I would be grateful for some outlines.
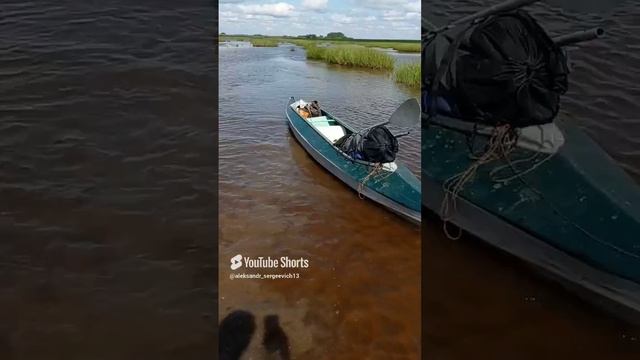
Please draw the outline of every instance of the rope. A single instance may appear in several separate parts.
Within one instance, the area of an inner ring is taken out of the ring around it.
[[[522,171],[518,171],[515,165],[520,163],[534,161],[538,159],[539,153],[536,152],[531,156],[527,158],[518,160],[512,161],[506,156],[505,160],[508,164],[494,168],[490,173],[490,177],[494,182],[503,184],[515,179],[520,178],[529,173],[533,171],[553,157],[556,153],[550,153],[539,161],[527,169],[523,169]],[[513,176],[503,177],[497,177],[495,174],[505,169],[505,168],[509,168],[513,172]]]
[[[480,155],[470,154],[470,158],[476,160],[465,170],[447,179],[443,184],[444,197],[441,206],[440,212],[443,222],[443,229],[447,237],[453,240],[459,239],[462,234],[461,228],[456,236],[452,236],[447,227],[453,214],[457,211],[457,199],[464,186],[473,180],[480,166],[509,155],[513,149],[517,140],[514,130],[508,124],[495,127],[487,145],[485,152]]]
[[[383,167],[382,163],[376,163],[365,177],[359,182],[357,191],[359,199],[364,199],[362,192],[366,184],[370,179],[374,179],[374,181],[381,181],[385,179],[393,172],[389,172],[382,177],[378,176],[381,174],[386,172]]]
[[[491,136],[486,146],[485,152],[479,155],[474,154],[471,145],[469,158],[476,160],[466,170],[447,179],[443,184],[443,188],[445,195],[441,207],[441,215],[444,223],[443,228],[445,235],[449,238],[455,240],[459,239],[462,234],[462,230],[458,228],[458,234],[454,236],[449,231],[447,226],[451,218],[453,213],[457,211],[456,202],[460,192],[464,189],[464,186],[473,180],[480,166],[487,164],[495,160],[501,159],[505,161],[505,165],[497,166],[489,172],[490,179],[497,183],[506,183],[517,178],[537,193],[543,195],[524,180],[525,175],[535,170],[545,163],[555,155],[555,153],[550,153],[527,169],[519,170],[516,165],[519,164],[538,160],[540,154],[536,152],[531,156],[525,158],[512,161],[510,156],[515,148],[518,140],[517,133],[508,124],[495,127]],[[507,168],[513,172],[513,176],[499,177],[495,175]]]

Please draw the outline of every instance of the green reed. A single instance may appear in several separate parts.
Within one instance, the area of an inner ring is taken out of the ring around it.
[[[279,43],[280,42],[276,39],[270,38],[251,38],[249,40],[253,47],[277,47]]]
[[[359,67],[383,70],[392,70],[394,67],[394,59],[389,55],[383,52],[360,46],[348,45],[344,45],[325,47],[319,47],[313,44],[306,44],[305,48],[307,52],[307,58],[313,60],[318,60],[333,64],[348,66]]]
[[[396,82],[415,88],[419,88],[421,83],[421,63],[411,63],[409,64],[402,64],[397,66],[394,72],[394,77]]]

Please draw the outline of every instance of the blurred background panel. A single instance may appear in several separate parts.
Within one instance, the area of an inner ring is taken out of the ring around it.
[[[80,1],[8,1],[0,2],[0,320],[0,359],[201,359],[214,356],[217,318],[216,293],[216,121],[216,8],[213,2],[131,1],[86,2]]]

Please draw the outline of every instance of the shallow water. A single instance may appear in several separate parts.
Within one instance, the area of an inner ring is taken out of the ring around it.
[[[203,359],[215,352],[216,325],[214,252],[216,176],[214,130],[216,71],[212,42],[214,5],[178,8],[172,1],[133,5],[124,1],[97,2],[5,1],[0,2],[0,200],[0,359]]]
[[[420,349],[420,261],[420,229],[366,200],[359,199],[357,194],[326,171],[309,156],[288,131],[284,111],[289,96],[319,100],[321,106],[336,116],[360,126],[372,125],[389,116],[397,106],[409,97],[417,97],[419,93],[395,84],[388,74],[333,66],[318,62],[306,61],[303,49],[284,45],[277,48],[221,47],[219,51],[220,67],[220,244],[220,317],[237,308],[252,311],[260,318],[267,314],[278,314],[283,328],[288,333],[294,357],[308,359],[363,359],[418,358]],[[301,278],[272,280],[240,279],[230,280],[229,258],[235,255],[308,258],[311,263],[307,269],[276,272],[297,272]],[[418,175],[419,164],[419,132],[400,141],[400,158]],[[259,350],[250,350],[248,354],[260,358]]]
[[[465,359],[480,353],[489,358],[600,358],[635,359],[640,353],[640,329],[628,325],[588,305],[556,284],[543,279],[516,260],[480,244],[478,239],[466,237],[459,241],[450,241],[443,235],[441,222],[431,218],[423,222],[425,286],[424,307],[426,320],[425,336],[428,347],[423,350],[433,359]],[[633,1],[589,2],[551,0],[531,7],[531,13],[553,34],[562,34],[598,26],[604,27],[607,32],[605,39],[583,44],[569,53],[573,67],[569,92],[564,96],[561,116],[578,124],[602,146],[635,180],[640,180],[640,102],[640,54],[639,50],[640,36],[640,5]],[[444,19],[461,17],[496,1],[431,0],[423,2],[423,14],[442,25]]]

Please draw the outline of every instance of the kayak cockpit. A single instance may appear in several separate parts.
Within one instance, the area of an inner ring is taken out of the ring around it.
[[[326,138],[333,144],[338,140],[351,132],[334,120],[325,116],[319,116],[317,117],[311,117],[306,119],[309,124],[316,129]]]
[[[308,112],[306,112],[305,107],[309,104],[302,99],[295,102],[290,105],[296,112],[301,117],[312,127],[317,131],[327,140],[332,144],[335,144],[335,142],[346,135],[353,133],[353,130],[347,128],[321,109],[323,115],[319,116],[310,117]]]

